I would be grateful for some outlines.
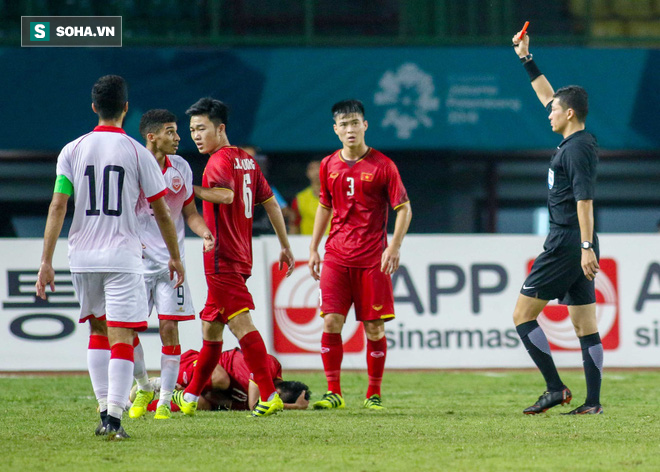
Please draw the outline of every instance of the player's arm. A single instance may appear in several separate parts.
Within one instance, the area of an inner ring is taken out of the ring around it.
[[[283,264],[287,264],[287,272],[286,277],[290,276],[294,268],[295,262],[288,239],[283,215],[276,198],[272,198],[262,203],[280,243],[281,249],[279,260],[279,270],[282,270]]]
[[[200,186],[193,186],[195,195],[198,198],[212,203],[221,204],[232,204],[234,197],[234,193],[232,190],[225,188],[208,188]]]
[[[320,280],[320,266],[321,260],[318,251],[318,247],[332,216],[332,208],[329,208],[319,203],[315,217],[313,229],[312,238],[310,245],[310,253],[308,265],[312,276],[316,281]]]
[[[178,243],[178,239],[175,226],[170,216],[169,208],[165,202],[163,197],[150,202],[159,229],[170,255],[170,259],[168,264],[170,271],[170,278],[172,279],[175,272],[177,275],[177,282],[174,288],[177,288],[183,284],[185,271],[181,260]]]
[[[546,76],[542,74],[536,65],[529,52],[529,36],[525,33],[522,40],[520,38],[521,30],[512,39],[515,52],[521,60],[525,60],[523,64],[530,78],[532,87],[536,93],[538,98],[544,107],[548,105],[553,99],[554,91]]]
[[[199,213],[195,204],[194,199],[182,208],[182,213],[187,224],[192,231],[204,240],[204,252],[212,251],[214,244],[214,239],[203,218]]]
[[[387,274],[392,274],[398,269],[400,260],[400,249],[403,239],[409,228],[412,217],[412,212],[410,202],[406,202],[396,208],[397,216],[396,216],[394,232],[389,244],[382,255],[381,262],[381,271]]]
[[[45,300],[46,298],[45,288],[48,284],[52,292],[55,292],[54,275],[54,270],[52,266],[52,259],[56,245],[57,240],[60,235],[66,213],[69,196],[73,193],[73,187],[70,181],[63,174],[57,177],[56,185],[49,209],[44,235],[44,242],[40,267],[35,285],[37,296]]]
[[[593,200],[579,200],[577,203],[577,212],[582,242],[587,241],[593,243],[594,226],[593,207]],[[599,271],[599,266],[595,252],[592,247],[591,249],[581,249],[581,264],[585,277],[589,280],[593,280]]]

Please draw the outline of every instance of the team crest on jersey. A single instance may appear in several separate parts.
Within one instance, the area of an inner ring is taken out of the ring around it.
[[[337,172],[332,172],[329,177],[331,178],[329,179],[334,179],[338,177],[339,173]]]
[[[548,188],[551,189],[553,188],[554,182],[554,171],[550,168],[549,167],[548,174]]]
[[[183,186],[183,181],[181,177],[179,176],[174,176],[171,181],[172,189],[176,192],[180,191]]]
[[[362,172],[361,175],[361,180],[364,181],[368,182],[372,182],[374,178],[374,175],[370,173],[364,172]]]

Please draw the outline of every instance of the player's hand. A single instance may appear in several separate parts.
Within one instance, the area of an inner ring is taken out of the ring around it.
[[[317,250],[310,250],[310,255],[309,259],[308,264],[310,271],[311,276],[317,281],[321,280],[320,279],[320,267],[321,261],[320,256]]]
[[[512,43],[514,46],[514,50],[517,55],[521,58],[529,54],[529,43],[530,41],[528,33],[524,35],[522,40],[518,38],[522,32],[521,30],[514,35],[512,39]]]
[[[381,272],[385,273],[389,275],[393,274],[399,268],[400,254],[399,249],[391,246],[388,246],[383,253],[381,259]]]
[[[294,257],[290,248],[283,248],[281,251],[279,261],[279,270],[282,270],[283,264],[287,264],[287,270],[286,277],[289,277],[292,273],[294,269],[295,265],[295,261]]]
[[[305,399],[306,391],[304,389],[296,400],[296,402],[292,405],[290,409],[307,409],[309,405],[309,400]]]
[[[54,271],[51,264],[42,261],[38,274],[37,279],[35,285],[37,297],[38,296],[46,301],[46,296],[45,289],[46,285],[50,285],[51,292],[55,292],[54,275]]]
[[[173,280],[175,272],[177,275],[177,282],[173,288],[177,288],[183,284],[185,277],[185,270],[183,264],[180,259],[173,260],[175,259],[170,258],[168,265],[170,272],[170,280]]]
[[[582,253],[581,260],[581,266],[584,274],[586,278],[590,281],[594,279],[600,268],[597,259],[595,252],[591,249],[585,250],[581,249]]]
[[[210,232],[208,232],[204,234],[203,239],[203,252],[210,252],[214,247],[215,240],[213,236]]]

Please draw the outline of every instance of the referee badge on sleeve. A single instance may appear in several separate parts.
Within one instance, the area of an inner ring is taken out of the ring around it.
[[[548,188],[551,189],[553,188],[554,182],[554,171],[550,168],[549,167],[548,174]]]

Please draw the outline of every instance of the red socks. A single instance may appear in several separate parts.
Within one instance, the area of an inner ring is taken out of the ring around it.
[[[328,384],[328,391],[341,395],[340,377],[341,373],[341,365],[343,358],[343,347],[342,338],[340,333],[329,333],[323,332],[321,342],[321,353],[324,369]]]
[[[221,356],[223,341],[208,341],[204,340],[202,348],[200,351],[191,381],[185,391],[186,392],[199,397],[207,383],[210,383],[212,373],[218,363]]]
[[[368,388],[366,397],[368,398],[375,394],[380,395],[381,386],[385,363],[386,358],[387,346],[386,336],[383,336],[380,340],[376,341],[367,340],[367,359],[368,381]]]
[[[239,342],[244,358],[249,369],[254,377],[253,379],[259,388],[261,400],[266,402],[274,391],[275,392],[272,376],[268,367],[267,352],[263,339],[258,331],[251,331],[242,337]]]

